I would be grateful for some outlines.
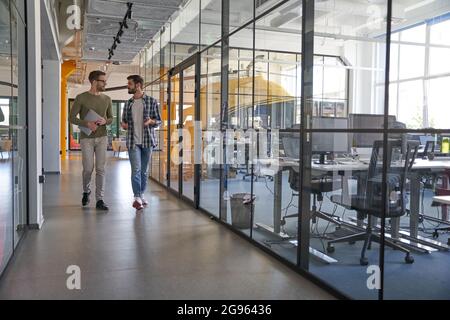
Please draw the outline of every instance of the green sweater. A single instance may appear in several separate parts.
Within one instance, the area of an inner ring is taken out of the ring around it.
[[[97,138],[107,136],[106,126],[112,124],[113,120],[112,106],[112,102],[111,98],[103,94],[98,95],[94,95],[89,92],[85,92],[77,96],[73,105],[70,111],[69,119],[70,123],[80,126],[87,127],[87,121],[83,120],[86,116],[90,109],[94,111],[99,115],[105,118],[107,125],[99,126],[95,132],[88,136],[81,131],[81,139],[88,138]],[[80,118],[76,117],[80,114]]]

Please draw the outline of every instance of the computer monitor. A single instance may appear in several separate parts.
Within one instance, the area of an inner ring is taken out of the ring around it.
[[[384,129],[384,115],[364,114],[349,114],[349,128],[356,129]],[[352,146],[359,148],[372,148],[374,141],[379,140],[383,140],[383,133],[351,133]],[[388,120],[389,128],[393,127],[396,120],[396,116],[389,115]]]
[[[435,142],[436,138],[433,136],[428,136],[424,135],[419,137],[420,143],[420,145],[425,146],[429,140],[430,141]]]
[[[344,132],[313,132],[312,135],[312,152],[315,154],[319,154],[321,157],[320,163],[324,163],[325,154],[347,153],[349,152],[348,133]],[[313,129],[348,129],[348,118],[319,117],[313,117]]]

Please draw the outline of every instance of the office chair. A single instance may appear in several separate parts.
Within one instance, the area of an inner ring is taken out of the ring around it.
[[[427,141],[424,149],[423,156],[422,158],[425,160],[432,160],[434,159],[435,143],[434,141]]]
[[[259,178],[263,178],[270,181],[274,181],[273,172],[269,174],[263,172],[267,171],[263,169],[261,164],[258,160],[254,165],[253,175],[249,170],[250,164],[249,166],[250,160],[250,147],[248,143],[246,143],[245,146],[245,171],[241,170],[238,172],[243,174],[243,180],[246,180],[246,177],[252,177],[255,182],[257,182]],[[259,132],[256,140],[257,146],[257,153],[259,156],[260,152],[260,141],[259,136],[261,133]],[[270,141],[269,139],[267,140],[268,146],[270,149]]]
[[[383,165],[378,163],[381,155],[380,151],[383,149],[383,141],[375,141],[373,147],[368,172],[358,176],[358,184],[363,183],[364,188],[358,188],[357,194],[350,197],[350,205],[346,204],[340,204],[349,209],[357,211],[359,213],[368,215],[368,223],[365,232],[363,232],[329,241],[327,250],[330,254],[335,250],[333,244],[345,242],[353,243],[357,241],[365,241],[361,252],[360,265],[368,265],[368,260],[365,256],[366,250],[371,248],[371,243],[374,241],[380,243],[381,239],[380,235],[373,233],[373,223],[378,218],[383,218],[382,187],[382,171]],[[392,160],[393,149],[402,149],[402,140],[388,140],[387,149],[387,155],[389,160],[387,164],[387,191],[388,203],[385,207],[387,208],[385,218],[395,218],[403,216],[406,212],[405,206],[406,198],[406,181],[408,172],[410,171],[417,154],[419,143],[414,141],[408,141],[406,147],[403,166],[392,166]],[[405,262],[409,264],[414,263],[414,258],[410,255],[410,251],[391,240],[385,239],[385,245],[406,253]]]
[[[322,219],[335,224],[341,227],[341,223],[332,216],[331,215],[318,210],[317,206],[317,202],[323,201],[323,193],[331,192],[336,181],[329,177],[322,177],[324,178],[312,179],[311,182],[310,191],[313,196],[313,201],[311,214],[311,218],[314,223],[316,223],[317,219]],[[297,192],[300,192],[300,184],[299,173],[298,168],[293,167],[289,167],[289,182],[291,189]],[[291,218],[298,217],[299,213],[284,216],[281,222],[283,226],[286,222],[286,218]],[[298,196],[300,194],[295,194]]]
[[[321,178],[316,178],[311,180],[311,189],[310,191],[313,195],[313,202],[311,214],[311,218],[314,223],[318,217],[319,218],[340,226],[341,223],[328,214],[320,211],[317,208],[317,201],[323,201],[323,193],[329,192],[333,191],[333,186],[336,181],[329,177],[323,177]],[[281,138],[283,147],[288,158],[296,159],[299,155],[300,137],[300,133],[287,132],[289,133],[283,132]],[[288,167],[289,173],[289,179],[288,179],[291,189],[297,192],[300,192],[299,167],[290,166]],[[286,222],[286,218],[291,218],[298,217],[299,213],[284,216],[281,222],[283,226]]]

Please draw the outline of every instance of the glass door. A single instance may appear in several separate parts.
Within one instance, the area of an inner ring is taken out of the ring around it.
[[[0,22],[3,27],[0,30],[0,37],[7,40],[0,42],[0,49],[2,54],[0,56],[0,65],[5,67],[0,69],[0,79],[5,80],[0,82],[0,191],[0,201],[1,205],[0,216],[0,275],[13,253],[13,216],[13,171],[12,148],[12,136],[10,128],[10,119],[12,90],[11,65],[11,54],[9,1],[5,0],[0,0],[0,8],[7,13],[0,15]]]
[[[0,0],[0,6],[2,14],[0,18],[0,38],[5,40],[0,42],[0,164],[0,274],[1,274],[23,234],[24,228],[27,222],[27,201],[26,186],[27,180],[26,165],[27,157],[26,148],[27,144],[26,135],[26,74],[24,66],[26,65],[25,46],[25,40],[24,5],[23,1],[14,2],[6,0]]]
[[[195,163],[195,147],[200,148],[200,144],[194,142],[198,137],[196,126],[197,117],[198,113],[196,109],[198,105],[197,101],[196,88],[197,84],[196,79],[197,66],[196,62],[197,56],[193,56],[170,71],[170,121],[169,125],[170,129],[169,173],[170,179],[169,187],[181,196],[186,199],[196,203],[196,191],[197,167]]]
[[[183,97],[182,108],[180,108],[182,121],[181,125],[182,129],[182,176],[182,195],[188,199],[194,201],[195,163],[194,158],[195,124],[196,115],[195,108],[195,65],[192,65],[182,71],[183,82],[182,93]]]
[[[170,100],[169,123],[170,146],[169,149],[169,188],[170,188],[178,193],[180,188],[179,184],[180,162],[180,149],[179,145],[180,141],[180,136],[178,131],[180,123],[180,76],[181,75],[177,74],[170,77]]]

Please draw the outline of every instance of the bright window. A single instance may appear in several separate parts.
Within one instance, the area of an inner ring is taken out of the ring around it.
[[[417,26],[392,33],[390,81],[390,114],[397,115],[397,119],[406,124],[407,128],[416,129],[431,127],[438,129],[445,129],[450,128],[450,124],[446,119],[450,118],[448,91],[450,87],[450,20],[439,21],[435,19]]]

